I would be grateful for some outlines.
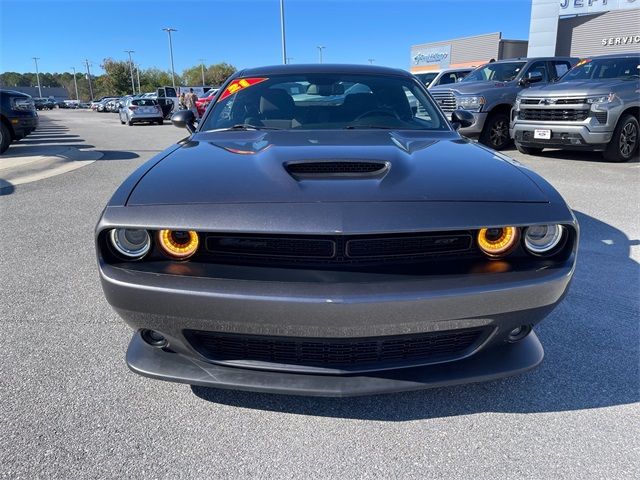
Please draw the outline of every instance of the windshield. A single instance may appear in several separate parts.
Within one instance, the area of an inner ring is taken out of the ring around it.
[[[468,74],[461,82],[484,81],[497,81],[506,82],[514,80],[527,62],[502,62],[500,63],[490,63],[477,68]]]
[[[319,74],[279,75],[268,78],[238,78],[229,83],[205,119],[201,130],[233,128],[310,129],[375,128],[429,130],[448,130],[449,126],[418,83],[409,78],[381,75],[352,75],[333,73]]]
[[[429,72],[431,73],[417,74],[416,73],[416,77],[420,79],[425,85],[425,86],[429,86],[433,80],[437,77],[438,73],[439,72]]]
[[[565,82],[575,80],[590,80],[613,79],[636,79],[640,78],[640,57],[627,57],[625,58],[612,58],[588,60],[584,60],[580,62],[572,69],[563,76],[560,82]]]

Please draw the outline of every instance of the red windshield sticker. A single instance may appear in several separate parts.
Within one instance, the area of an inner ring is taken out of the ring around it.
[[[592,61],[592,59],[581,59],[575,66],[575,67],[579,67],[579,66],[583,65]]]
[[[252,86],[262,82],[268,80],[268,78],[240,78],[232,81],[227,87],[223,93],[218,100],[218,102],[223,100],[227,97],[236,93],[244,89]]]

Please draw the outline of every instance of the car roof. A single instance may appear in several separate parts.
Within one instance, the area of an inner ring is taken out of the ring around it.
[[[488,62],[484,64],[478,66],[483,66],[492,63],[508,63],[516,61],[522,61],[526,62],[535,61],[540,61],[563,60],[578,60],[578,57],[560,56],[550,56],[548,57],[519,57],[515,58],[505,59],[498,60],[494,62]]]
[[[233,77],[265,76],[283,74],[320,74],[324,73],[329,74],[362,74],[385,75],[410,77],[410,73],[404,70],[380,66],[368,65],[344,64],[288,64],[286,65],[278,65],[258,67],[245,69],[236,73]]]
[[[590,57],[586,57],[584,58],[597,59],[618,58],[629,58],[640,57],[640,52],[634,52],[630,53],[625,53],[611,54],[596,56]]]
[[[20,92],[8,89],[0,89],[0,91],[2,94],[6,94],[16,96],[30,97],[30,95]]]

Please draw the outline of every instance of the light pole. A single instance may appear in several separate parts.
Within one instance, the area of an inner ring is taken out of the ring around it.
[[[141,94],[140,77],[139,65],[137,63],[136,65],[136,72],[138,88],[138,93]]]
[[[76,71],[75,67],[71,67],[73,71],[74,79],[75,91],[76,95],[76,99],[78,102],[79,104],[79,100],[78,89],[77,84]]]
[[[368,60],[370,64],[373,64],[375,60],[376,59],[370,58]]]
[[[89,63],[88,59],[85,59],[86,68],[87,72],[87,78],[89,85],[91,101],[93,102],[94,101],[94,97],[92,87],[91,76],[89,67]]]
[[[136,51],[130,50],[125,50],[124,52],[129,54],[130,71],[132,87],[132,92],[134,96],[136,91],[135,87],[133,71],[133,65],[132,58],[131,54],[135,52]]]
[[[288,64],[292,63],[292,62],[294,59],[294,57],[286,57],[286,63]]]
[[[175,76],[174,61],[173,57],[172,38],[171,32],[173,32],[177,31],[176,29],[169,27],[161,29],[167,32],[168,34],[169,40],[170,54],[171,70],[172,78],[172,82],[174,91],[176,86],[175,81]]]
[[[205,86],[205,82],[204,65],[204,59],[199,59],[199,60],[201,64],[201,68],[202,84],[203,88]]]
[[[41,84],[40,83],[38,67],[38,63],[37,61],[41,58],[37,57],[32,57],[35,63],[36,72],[38,89],[39,93],[39,97],[42,98]]]
[[[284,0],[280,0],[280,10],[281,30],[281,34],[282,54],[282,58],[283,64],[287,64],[286,48],[285,29],[284,3]]]
[[[323,49],[324,49],[327,47],[320,45],[317,46],[319,53],[319,63],[322,64],[323,62]]]

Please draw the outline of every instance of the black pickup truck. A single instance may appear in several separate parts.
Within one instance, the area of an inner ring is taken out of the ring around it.
[[[19,92],[8,90],[0,89],[0,154],[4,153],[9,147],[12,141],[15,141],[25,137],[37,128],[38,123],[38,119],[33,100],[30,96]]]

